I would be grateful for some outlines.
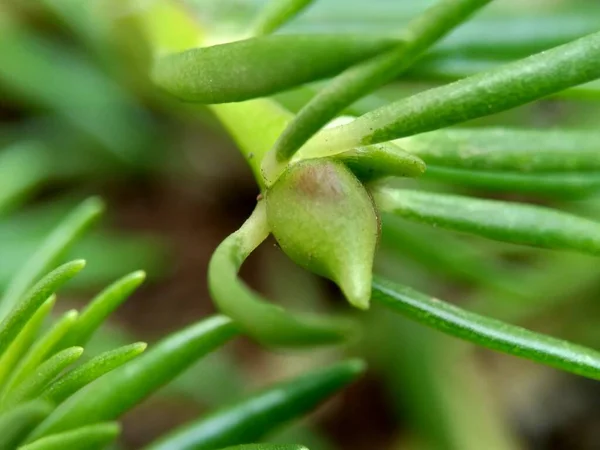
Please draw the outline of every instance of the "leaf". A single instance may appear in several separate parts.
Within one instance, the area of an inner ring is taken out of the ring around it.
[[[389,212],[411,220],[463,232],[474,234],[495,240],[552,249],[572,250],[600,256],[600,224],[584,218],[543,207],[495,200],[485,200],[446,194],[438,194],[407,190],[399,190],[383,187],[373,191],[376,203],[382,212]]]
[[[368,145],[413,135],[445,127],[510,109],[539,99],[556,92],[600,78],[600,31],[553,49],[499,67],[438,88],[431,89],[377,109],[358,118],[349,124],[325,130],[312,140],[311,146],[327,148],[329,152],[340,151],[362,145]]]
[[[62,351],[51,357],[39,366],[35,371],[27,377],[13,390],[8,393],[2,400],[2,409],[5,410],[25,401],[37,397],[49,383],[67,367],[76,361],[82,355],[83,351],[83,347],[72,347]]]
[[[85,261],[81,260],[77,260],[65,264],[59,267],[44,277],[29,290],[21,301],[4,319],[0,324],[0,355],[2,355],[42,304],[61,286],[83,269],[85,265]]]
[[[168,336],[139,357],[97,379],[74,394],[59,406],[55,410],[33,433],[32,439],[99,422],[115,419],[177,376],[202,356],[220,346],[236,335],[237,329],[230,319],[223,316],[213,316]]]
[[[155,63],[152,73],[152,79],[159,86],[182,100],[209,104],[237,102],[270,95],[302,84],[332,76],[351,65],[376,55],[397,44],[394,39],[354,35],[274,35],[252,38],[219,45],[197,48],[159,58]]]
[[[349,151],[336,155],[336,158],[342,162],[363,182],[369,182],[380,178],[392,176],[397,177],[416,177],[422,175],[425,171],[425,164],[419,157],[406,152],[392,143],[386,143],[363,147],[359,147]]]
[[[419,322],[448,334],[488,348],[537,362],[596,380],[600,379],[600,353],[593,350],[558,339],[531,331],[490,318],[466,311],[455,306],[427,296],[412,289],[377,277],[374,282],[372,299],[397,312]]]
[[[4,214],[8,210],[12,208],[17,204],[41,183],[45,177],[46,154],[45,149],[41,143],[34,141],[16,142],[7,148],[4,148],[0,154],[0,214]]]
[[[7,412],[0,416],[0,450],[14,450],[24,440],[31,430],[41,422],[52,410],[52,405],[44,401],[37,400],[21,405]]]
[[[220,450],[310,450],[306,447],[301,445],[285,444],[246,444],[237,446],[229,447]]]
[[[74,325],[79,313],[75,310],[70,310],[63,315],[44,335],[37,340],[22,359],[4,388],[2,393],[5,395],[20,384],[33,371],[50,355],[57,350],[56,347],[58,342],[69,330]]]
[[[350,68],[332,81],[302,108],[277,141],[274,147],[263,162],[263,169],[269,182],[274,182],[282,167],[309,138],[344,109],[363,96],[390,81],[409,67],[428,48],[451,31],[478,9],[486,5],[491,0],[441,0],[409,23],[403,31],[399,44],[392,50],[364,63]]]
[[[548,172],[534,173],[466,170],[428,165],[423,179],[427,179],[471,187],[499,191],[542,194],[554,198],[566,198],[586,196],[600,190],[600,172]]]
[[[71,213],[54,229],[13,279],[0,300],[0,317],[4,316],[20,299],[35,281],[45,273],[53,265],[58,263],[60,259],[71,246],[99,216],[104,208],[103,203],[97,198],[90,198],[82,203]],[[0,354],[2,349],[0,343]]]
[[[554,129],[525,129],[486,128],[482,129],[449,129],[434,131],[393,141],[401,148],[423,159],[427,165],[486,171],[506,171],[530,173],[537,172],[583,172],[600,170],[600,133],[591,131]]]
[[[147,343],[139,342],[102,353],[83,364],[77,367],[49,385],[39,397],[46,399],[57,405],[77,391],[94,380],[131,360],[143,352],[147,348]]]
[[[69,431],[48,436],[18,448],[20,450],[62,450],[66,449],[73,450],[102,450],[117,438],[120,433],[120,427],[118,423],[106,422],[108,423],[100,423],[79,428]]]
[[[20,332],[12,341],[0,359],[0,387],[5,381],[21,358],[27,351],[36,338],[37,334],[43,323],[55,304],[56,296],[53,295],[44,302],[27,322]]]
[[[336,318],[327,318],[314,315],[292,315],[279,306],[270,304],[244,284],[237,276],[238,270],[249,255],[268,236],[268,229],[264,202],[259,202],[251,217],[245,222],[239,230],[225,239],[213,253],[208,270],[209,291],[218,309],[233,319],[245,333],[264,345],[282,347],[305,347],[338,343],[344,341],[354,334],[354,327],[352,323]]]
[[[142,271],[137,271],[118,280],[98,294],[83,310],[77,319],[74,325],[68,332],[61,343],[62,348],[67,346],[78,345],[82,346],[86,344],[94,333],[112,312],[126,300],[141,284],[147,275]]]
[[[357,378],[364,370],[364,363],[359,360],[349,360],[299,377],[269,388],[234,405],[220,410],[198,421],[189,424],[168,434],[149,446],[145,450],[166,450],[175,448],[179,450],[214,450],[224,446],[256,441],[270,431],[287,422],[308,412],[325,399]]]
[[[252,34],[258,36],[271,33],[279,28],[298,14],[315,0],[271,0],[267,5],[260,13],[255,22],[252,28]]]

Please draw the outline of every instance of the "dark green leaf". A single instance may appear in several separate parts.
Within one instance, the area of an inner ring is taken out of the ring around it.
[[[385,212],[390,212],[408,219],[454,230],[478,235],[496,240],[553,249],[573,250],[594,255],[600,255],[600,223],[566,213],[538,206],[493,200],[485,200],[453,195],[431,193],[407,190],[398,190],[384,187],[374,190],[374,198],[380,209]]]
[[[225,343],[237,333],[237,329],[230,319],[223,316],[214,316],[184,329],[165,338],[139,357],[97,379],[74,394],[59,406],[34,432],[32,439],[98,422],[115,419],[174,378],[205,354]]]
[[[351,360],[301,376],[295,379],[267,389],[261,393],[252,396],[232,406],[223,409],[205,418],[187,425],[167,435],[148,447],[147,450],[167,450],[175,448],[179,450],[214,450],[224,446],[256,441],[266,434],[281,425],[308,412],[325,399],[357,378],[364,371],[364,362],[356,360]]]
[[[600,353],[590,349],[548,336],[537,333],[487,317],[472,313],[434,298],[429,297],[410,288],[379,278],[373,284],[373,300],[380,302],[389,308],[412,319],[451,335],[489,348],[544,364],[593,379],[600,380]]]

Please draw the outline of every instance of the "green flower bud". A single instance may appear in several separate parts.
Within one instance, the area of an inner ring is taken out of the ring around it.
[[[271,231],[285,253],[300,266],[332,280],[337,283],[350,303],[362,309],[368,308],[371,292],[372,266],[379,233],[379,221],[374,204],[368,192],[352,172],[341,162],[325,158],[301,161],[289,167],[266,193],[267,218]]]

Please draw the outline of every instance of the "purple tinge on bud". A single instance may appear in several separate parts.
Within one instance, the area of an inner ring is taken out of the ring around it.
[[[368,308],[371,292],[372,266],[379,233],[378,217],[370,195],[353,173],[341,162],[323,158],[301,161],[289,167],[266,193],[267,217],[272,233],[285,253],[298,264],[337,283],[350,303],[362,309]]]

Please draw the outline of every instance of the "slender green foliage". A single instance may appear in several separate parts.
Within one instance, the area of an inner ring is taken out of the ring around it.
[[[139,342],[102,353],[69,372],[49,385],[40,396],[41,397],[50,401],[55,404],[59,404],[71,395],[97,378],[124,364],[142,353],[147,347],[147,343]]]
[[[22,442],[35,426],[48,416],[52,409],[52,405],[44,401],[36,400],[31,402],[25,403],[1,415],[0,416],[0,450],[14,450]]]
[[[386,83],[408,68],[424,51],[470,16],[473,12],[487,4],[491,0],[442,0],[408,24],[401,36],[401,42],[392,50],[367,62],[349,69],[331,82],[306,105],[302,108],[288,128],[284,131],[265,161],[265,172],[269,175],[280,171],[277,167],[291,158],[301,145],[316,132],[345,108],[362,96]]]
[[[252,34],[258,36],[271,33],[290,20],[313,2],[315,0],[270,0],[267,6],[261,11],[252,27]]]
[[[382,211],[394,213],[407,219],[478,235],[496,240],[553,249],[573,250],[594,255],[600,255],[600,223],[566,213],[538,206],[493,200],[485,200],[445,194],[439,194],[408,190],[400,190],[389,188],[374,189],[374,197],[377,204]]]
[[[229,447],[221,450],[309,450],[305,447],[300,445],[286,444],[247,444],[238,446]]]
[[[66,335],[62,340],[60,344],[63,348],[67,346],[78,345],[85,345],[93,334],[112,312],[126,300],[141,284],[145,278],[145,273],[142,271],[137,271],[118,280],[99,293],[83,310],[76,320],[72,328],[67,331]]]
[[[62,265],[44,277],[29,290],[22,300],[5,318],[0,324],[0,355],[2,355],[42,304],[61,286],[83,269],[85,265],[85,261],[79,260]]]
[[[379,278],[374,281],[373,290],[373,300],[405,316],[446,333],[489,348],[544,364],[593,379],[600,380],[600,353],[590,349],[558,339],[537,333],[490,318],[466,311],[455,306],[427,296],[407,287]]]
[[[356,379],[365,370],[362,361],[352,360],[313,372],[269,388],[234,405],[216,412],[209,416],[187,425],[165,436],[149,446],[146,450],[166,450],[176,448],[180,450],[213,450],[225,446],[257,441],[267,433],[280,425],[304,414],[312,409],[330,395]]]
[[[4,316],[13,308],[34,282],[54,265],[58,263],[60,259],[71,246],[81,235],[99,216],[105,207],[98,198],[90,198],[81,204],[54,229],[13,279],[0,300],[0,318]]]
[[[200,357],[220,346],[233,337],[237,332],[235,325],[225,316],[215,316],[190,326],[165,338],[139,357],[97,379],[75,393],[55,409],[52,413],[34,432],[30,440],[95,423],[115,419],[181,373]]]
[[[420,93],[406,99],[395,102],[365,114],[349,124],[325,130],[314,138],[310,145],[325,147],[330,154],[357,146],[383,142],[441,128],[476,118],[489,115],[522,105],[574,86],[600,78],[600,31],[553,49],[447,85]]]
[[[20,450],[61,450],[65,449],[74,450],[100,450],[104,449],[120,435],[120,426],[116,423],[106,422],[108,423],[100,423],[79,428],[69,431],[48,436],[26,445],[20,447]]]

